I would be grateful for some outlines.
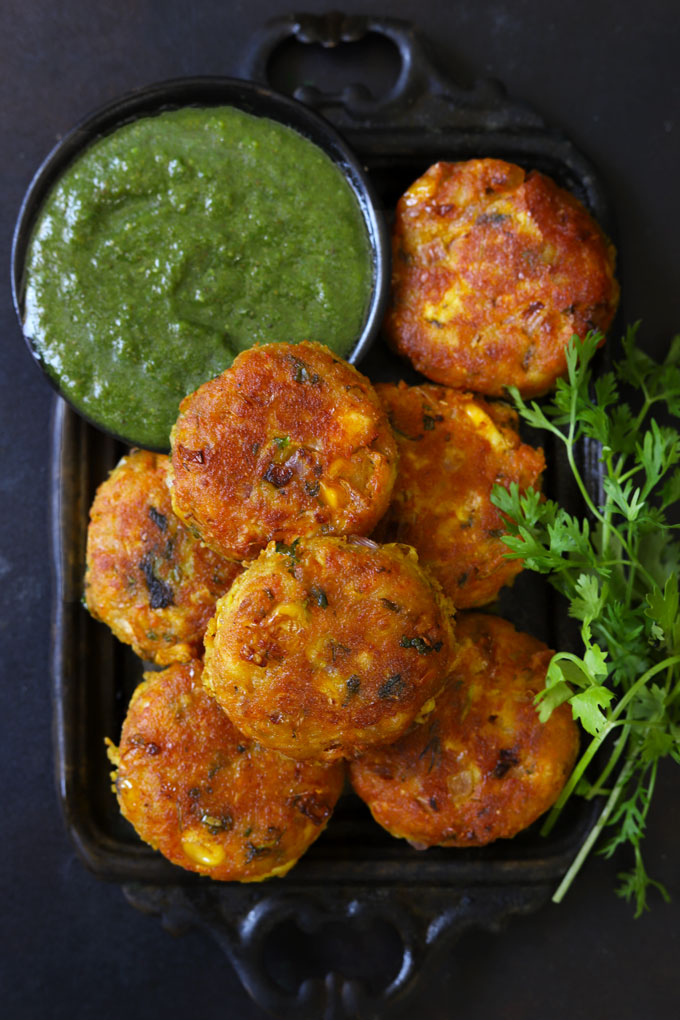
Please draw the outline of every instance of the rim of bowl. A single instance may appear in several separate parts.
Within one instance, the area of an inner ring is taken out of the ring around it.
[[[375,340],[383,320],[389,293],[391,256],[389,232],[372,184],[360,160],[334,126],[319,113],[293,98],[255,82],[226,76],[193,76],[156,82],[125,93],[89,112],[58,141],[37,169],[24,195],[14,230],[11,253],[11,280],[12,300],[23,338],[33,358],[54,390],[83,418],[97,428],[128,444],[139,445],[134,438],[117,433],[86,413],[63,393],[58,380],[48,373],[30,338],[24,331],[25,261],[35,225],[44,203],[62,173],[94,142],[137,119],[184,107],[232,106],[256,116],[269,118],[290,127],[323,150],[341,170],[359,205],[369,243],[373,280],[363,326],[345,360],[352,364],[359,362]],[[169,446],[155,449],[165,453]]]

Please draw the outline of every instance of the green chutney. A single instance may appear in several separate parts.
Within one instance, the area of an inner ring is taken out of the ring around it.
[[[47,199],[31,240],[26,262],[24,332],[63,394],[86,416],[137,445],[166,450],[181,398],[228,367],[238,353],[259,342],[314,340],[325,344],[342,356],[350,352],[362,329],[372,289],[372,262],[367,232],[358,202],[340,170],[321,149],[288,127],[229,107],[185,108],[137,120],[94,143],[66,170]]]

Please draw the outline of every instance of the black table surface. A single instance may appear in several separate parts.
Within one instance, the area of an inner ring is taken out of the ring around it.
[[[3,337],[0,377],[2,530],[0,553],[0,641],[4,691],[0,744],[2,804],[1,997],[4,1017],[92,1018],[179,1016],[257,1018],[266,1015],[250,999],[217,945],[199,931],[172,938],[156,919],[133,910],[117,885],[98,881],[83,867],[70,843],[61,818],[53,778],[52,712],[48,666],[51,589],[48,530],[48,466],[52,393],[26,352],[13,314],[7,273],[0,303]],[[463,81],[491,75],[563,130],[591,157],[607,184],[617,216],[624,321],[642,320],[645,347],[659,356],[680,324],[680,189],[677,182],[680,165],[680,20],[673,0],[609,3],[600,0],[497,0],[490,2],[401,0],[388,6],[345,2],[346,12],[389,14],[412,20],[429,40],[442,71]],[[670,764],[661,771],[645,843],[647,869],[670,889],[672,904],[651,895],[652,910],[640,919],[613,892],[617,873],[628,861],[592,857],[563,904],[513,919],[499,935],[480,931],[465,935],[412,1001],[395,1010],[396,1017],[543,1018],[675,1017],[680,1015],[680,825],[678,768]],[[5,0],[0,10],[2,245],[8,266],[12,230],[22,195],[39,162],[63,132],[91,108],[149,81],[194,74],[237,74],[251,34],[269,18],[291,9],[272,0],[227,3],[222,0],[117,0]],[[321,13],[328,5],[308,0],[304,10]]]

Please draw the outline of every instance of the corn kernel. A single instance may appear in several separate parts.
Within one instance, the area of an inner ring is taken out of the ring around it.
[[[331,485],[320,481],[319,486],[319,493],[324,503],[332,509],[338,509],[346,504],[346,495],[340,485]]]
[[[270,614],[269,619],[271,621],[278,618],[284,618],[293,620],[299,622],[304,622],[307,617],[307,612],[303,603],[295,602],[283,603],[276,607]]]
[[[422,723],[427,717],[436,707],[436,702],[435,698],[430,698],[422,706],[415,720],[416,725]]]
[[[186,835],[182,840],[182,848],[187,856],[196,863],[209,868],[214,868],[223,862],[226,856],[226,850],[221,846],[214,843],[209,843],[202,839],[195,833],[192,833]]]

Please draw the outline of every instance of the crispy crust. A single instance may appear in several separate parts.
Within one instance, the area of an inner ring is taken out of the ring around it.
[[[226,556],[253,558],[270,540],[287,541],[317,533],[368,534],[386,510],[398,467],[395,440],[371,382],[319,344],[295,344],[278,343],[252,348],[238,356],[231,368],[184,399],[172,434],[173,500],[176,512],[190,526],[196,528],[208,545]]]
[[[176,664],[161,673],[148,673],[133,695],[122,731],[119,749],[109,743],[109,756],[116,768],[112,775],[121,811],[143,839],[178,866],[221,880],[255,881],[286,873],[324,829],[343,787],[343,767],[294,762],[241,736],[201,684],[201,663]]]
[[[566,370],[565,347],[573,333],[583,337],[590,328],[609,329],[618,304],[619,288],[614,276],[615,251],[594,220],[576,198],[543,175],[497,159],[478,159],[460,163],[438,162],[410,187],[398,203],[393,235],[392,305],[387,314],[385,329],[394,347],[432,381],[501,397],[508,386],[516,385],[525,396],[538,395],[548,390]]]
[[[501,513],[489,500],[495,482],[508,487],[516,481],[521,489],[538,486],[545,464],[543,452],[520,442],[515,411],[502,403],[491,403],[471,394],[429,384],[410,388],[403,384],[380,384],[376,387],[397,436],[400,458],[399,472],[390,507],[373,535],[380,540],[402,542],[416,547],[421,564],[432,573],[457,608],[474,608],[493,601],[503,585],[509,584],[522,569],[522,561],[506,559],[507,547],[503,542],[504,522]]]
[[[481,846],[501,837],[512,837],[529,825],[555,802],[574,763],[578,749],[578,730],[566,704],[555,710],[546,724],[541,724],[532,699],[542,687],[552,653],[544,644],[495,616],[469,613],[457,617],[458,654],[451,677],[429,720],[391,747],[370,752],[351,765],[351,779],[357,793],[366,801],[376,821],[392,834],[409,840],[419,846]]]
[[[168,485],[169,459],[165,456],[136,449],[123,458],[98,489],[91,509],[87,540],[86,603],[93,616],[107,624],[121,641],[131,645],[138,656],[162,665],[175,661],[185,661],[202,654],[203,635],[218,598],[226,592],[241,569],[239,564],[228,561],[202,546],[173,513]]]
[[[298,541],[291,547],[271,544],[245,572],[218,606],[207,632],[204,681],[237,727],[254,738],[294,758],[328,760],[352,756],[369,747],[388,743],[402,734],[422,711],[429,711],[446,677],[451,659],[453,637],[448,605],[418,566],[416,554],[406,547],[380,546],[365,539],[322,537]]]

